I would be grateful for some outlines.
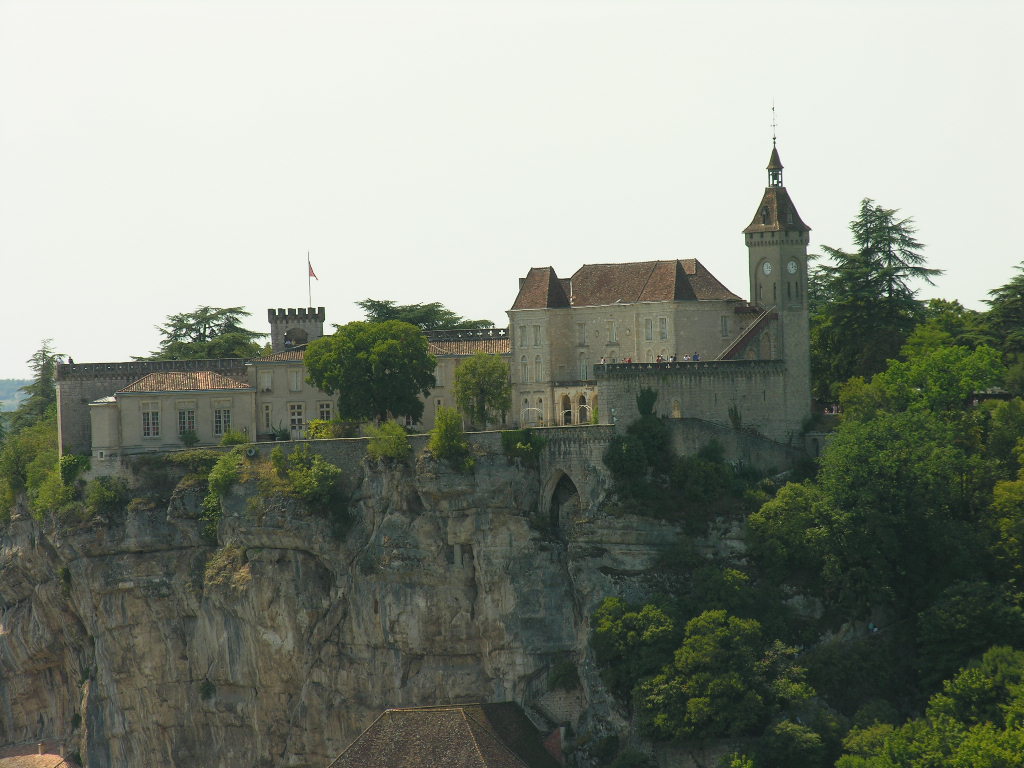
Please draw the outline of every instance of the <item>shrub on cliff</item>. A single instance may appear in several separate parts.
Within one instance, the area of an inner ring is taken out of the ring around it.
[[[222,497],[240,478],[243,459],[243,451],[237,447],[227,453],[223,454],[208,474],[208,483],[209,491],[203,502],[202,518],[205,522],[204,535],[210,539],[216,539],[217,527],[222,513],[221,502]]]
[[[109,514],[116,511],[123,506],[128,497],[128,488],[124,481],[116,478],[104,477],[97,477],[92,479],[86,484],[84,492],[85,511],[89,517],[100,514]]]
[[[403,427],[394,421],[386,421],[379,427],[372,426],[367,429],[369,440],[367,447],[368,454],[376,460],[389,459],[400,461],[406,460],[412,454],[412,447],[409,441],[407,433]]]
[[[475,463],[473,458],[469,455],[470,448],[462,429],[462,419],[459,413],[453,409],[443,407],[437,410],[434,428],[431,432],[428,447],[429,452],[434,458],[447,461],[453,468],[462,471],[468,471],[472,469]]]
[[[236,430],[229,430],[223,434],[219,445],[226,446],[233,446],[245,444],[249,442],[248,436],[243,432]]]
[[[528,428],[517,430],[509,430],[501,432],[501,438],[503,450],[508,457],[517,459],[527,466],[538,466],[539,456],[547,441]]]
[[[320,455],[310,451],[306,445],[299,447],[288,456],[287,465],[287,477],[293,493],[318,511],[325,509],[340,498],[340,487],[341,469],[328,462]]]

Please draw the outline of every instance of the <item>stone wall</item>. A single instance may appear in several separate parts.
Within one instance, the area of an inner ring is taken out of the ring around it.
[[[738,426],[783,444],[797,444],[803,426],[787,406],[788,399],[800,394],[787,392],[787,366],[782,360],[737,360],[664,363],[641,363],[595,366],[601,400],[601,419],[623,428],[639,417],[635,396],[644,387],[658,392],[655,413],[670,418],[696,418],[724,426]]]
[[[725,459],[735,463],[754,467],[765,472],[774,471],[779,472],[791,467],[805,455],[799,448],[784,445],[742,429],[737,429],[698,419],[685,419],[669,420],[668,427],[675,450],[682,455],[692,455],[711,442],[716,442],[723,447]]]

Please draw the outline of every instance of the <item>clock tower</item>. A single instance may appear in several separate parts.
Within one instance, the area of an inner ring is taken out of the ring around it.
[[[783,167],[774,140],[768,167],[768,184],[752,221],[743,231],[748,252],[750,302],[776,319],[778,345],[772,356],[786,362],[786,411],[799,424],[810,414],[809,322],[807,304],[807,253],[810,229],[801,219],[783,183]]]

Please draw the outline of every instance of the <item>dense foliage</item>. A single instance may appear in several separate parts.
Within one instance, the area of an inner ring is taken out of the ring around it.
[[[471,455],[470,445],[466,439],[462,426],[462,417],[456,410],[442,407],[438,409],[435,418],[435,425],[430,434],[427,448],[429,452],[435,459],[444,460],[453,468],[460,471],[470,471],[476,462]]]
[[[475,426],[486,429],[489,424],[503,417],[511,406],[511,388],[508,363],[498,355],[480,352],[459,364],[455,372],[454,388],[457,405],[464,411]]]
[[[417,422],[423,413],[423,399],[435,382],[433,372],[437,363],[429,352],[426,338],[418,327],[395,319],[377,323],[354,322],[338,327],[335,334],[311,341],[304,357],[310,383],[326,393],[338,395],[339,418],[359,421],[388,419],[405,416]]]
[[[999,315],[940,300],[923,303],[893,287],[907,311],[860,316],[899,339],[881,356],[843,368],[836,357],[826,389],[841,404],[841,415],[814,472],[778,487],[728,466],[713,445],[692,457],[676,457],[650,403],[657,393],[643,393],[639,419],[612,442],[604,459],[613,475],[620,511],[679,520],[686,535],[667,549],[644,603],[607,598],[592,618],[592,647],[604,681],[650,737],[695,749],[709,740],[726,739],[741,747],[722,764],[750,768],[839,765],[843,768],[1024,766],[1023,680],[1024,639],[1024,400],[1019,397],[1019,355],[1010,326],[996,326]],[[709,529],[742,519],[747,545],[744,554],[710,551],[698,543]],[[1010,318],[1023,280],[1017,276],[994,294]]]
[[[156,327],[161,336],[159,349],[144,359],[157,360],[209,359],[228,358],[246,358],[258,356],[263,348],[257,341],[267,335],[245,329],[242,320],[251,314],[242,307],[229,307],[225,308],[202,306],[190,312],[169,315],[165,323]]]
[[[366,321],[374,323],[395,320],[415,325],[423,330],[457,329],[493,327],[494,323],[487,320],[473,320],[462,317],[438,302],[401,305],[392,300],[377,300],[368,298],[356,304],[366,312]]]
[[[941,271],[924,266],[923,246],[915,237],[916,229],[911,218],[898,219],[898,210],[884,208],[869,199],[864,199],[857,217],[849,224],[855,248],[849,252],[826,246],[822,247],[830,262],[819,265],[810,275],[809,293],[812,322],[812,360],[817,396],[829,400],[834,385],[854,376],[869,376],[883,369],[888,359],[894,358],[923,314],[923,305],[911,283],[920,280],[928,282]]]

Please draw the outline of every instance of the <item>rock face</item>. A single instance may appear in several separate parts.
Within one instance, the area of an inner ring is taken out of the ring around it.
[[[120,515],[71,528],[39,523],[18,510],[0,540],[0,743],[59,737],[91,768],[326,765],[386,706],[514,700],[551,725],[570,721],[577,734],[625,724],[588,658],[589,615],[606,595],[638,596],[639,583],[676,531],[665,522],[607,515],[556,487],[554,516],[541,516],[542,472],[493,453],[479,456],[474,470],[466,475],[422,457],[414,467],[364,461],[346,477],[352,523],[344,535],[293,499],[260,496],[255,482],[238,484],[225,498],[216,543],[203,538],[200,516],[204,488],[188,481],[178,485],[168,503],[152,509],[135,502]],[[581,669],[580,691],[549,693],[546,679],[554,664],[573,659]]]

